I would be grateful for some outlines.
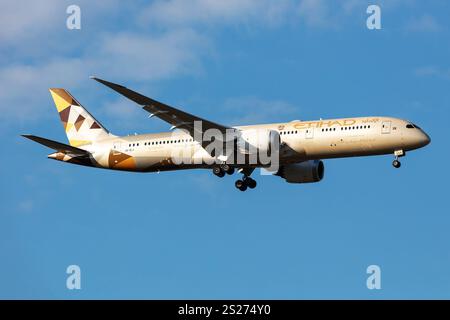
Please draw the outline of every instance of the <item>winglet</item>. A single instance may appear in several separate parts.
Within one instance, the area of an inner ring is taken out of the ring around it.
[[[120,94],[140,105],[144,106],[150,103],[154,103],[157,102],[136,92],[127,88],[127,87],[114,83],[95,77],[92,77],[92,79],[110,88]]]
[[[94,76],[91,76],[90,78],[106,86],[107,86],[116,91],[118,91],[118,89],[125,89],[129,91],[132,91],[124,86],[114,83],[98,78]]]

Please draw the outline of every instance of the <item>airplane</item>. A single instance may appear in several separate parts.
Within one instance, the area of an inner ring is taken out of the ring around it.
[[[283,178],[289,183],[310,183],[322,181],[324,174],[324,159],[391,154],[395,157],[392,164],[396,169],[401,166],[399,158],[405,156],[406,152],[426,146],[430,143],[430,137],[417,125],[409,121],[391,117],[376,116],[306,121],[295,120],[290,122],[239,126],[229,126],[209,121],[140,94],[123,86],[94,77],[91,78],[133,101],[149,113],[149,117],[156,117],[170,124],[172,131],[159,133],[122,136],[113,135],[98,121],[65,89],[57,88],[49,89],[67,136],[69,145],[33,135],[21,135],[56,151],[47,158],[74,164],[107,169],[140,172],[157,172],[188,169],[209,169],[218,177],[234,174],[237,170],[243,177],[235,182],[235,187],[241,191],[256,188],[256,181],[250,176],[256,168],[268,168],[270,174]],[[205,138],[209,131],[215,132],[217,137]],[[216,143],[217,148],[209,148],[212,142]]]

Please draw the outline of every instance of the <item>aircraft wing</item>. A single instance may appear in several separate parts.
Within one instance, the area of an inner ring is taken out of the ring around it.
[[[120,94],[142,106],[142,108],[150,113],[150,117],[155,116],[172,125],[171,129],[185,129],[192,137],[201,139],[203,137],[202,133],[209,129],[217,129],[225,135],[227,129],[231,129],[229,127],[209,121],[183,111],[142,95],[123,86],[94,77],[91,78],[109,87]],[[194,122],[201,121],[201,129],[194,126]],[[195,131],[201,134],[194,137]],[[203,141],[197,141],[199,142],[203,144]]]
[[[57,151],[60,151],[74,154],[79,155],[89,155],[89,152],[85,150],[81,149],[62,143],[37,136],[24,134],[23,137],[27,138],[45,146]]]

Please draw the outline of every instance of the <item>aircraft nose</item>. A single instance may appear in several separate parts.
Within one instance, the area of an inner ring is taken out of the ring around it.
[[[428,134],[427,134],[423,131],[421,131],[421,135],[419,139],[420,146],[422,147],[428,145],[431,141],[431,140]]]

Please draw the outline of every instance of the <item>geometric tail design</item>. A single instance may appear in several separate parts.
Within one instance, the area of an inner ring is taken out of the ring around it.
[[[104,139],[110,137],[109,132],[84,108],[78,102],[68,91],[58,88],[50,88],[50,92],[54,101],[62,123],[71,146],[78,147],[78,146],[90,144],[94,141]]]

